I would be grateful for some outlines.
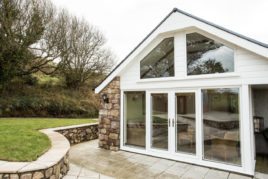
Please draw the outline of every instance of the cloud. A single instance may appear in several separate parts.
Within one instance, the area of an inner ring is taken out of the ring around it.
[[[268,0],[226,0],[222,1],[208,0],[169,0],[165,1],[161,0],[112,0],[114,1],[104,0],[52,0],[58,7],[62,7],[79,16],[83,17],[91,23],[99,27],[101,31],[105,34],[108,40],[107,44],[115,53],[118,57],[118,60],[122,60],[156,25],[175,7],[227,28],[265,43],[268,43],[268,25],[267,21],[268,13]]]

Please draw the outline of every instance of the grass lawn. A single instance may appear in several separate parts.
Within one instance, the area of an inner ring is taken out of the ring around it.
[[[92,119],[68,119],[46,118],[0,118],[0,160],[15,161],[32,161],[37,159],[41,155],[49,149],[51,145],[50,141],[46,135],[39,132],[38,130],[41,129],[72,125],[75,125],[87,123],[96,122],[96,120]]]

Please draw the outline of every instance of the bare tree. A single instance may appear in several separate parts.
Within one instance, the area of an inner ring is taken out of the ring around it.
[[[88,24],[85,20],[81,20],[74,16],[69,15],[67,11],[63,10],[58,12],[49,0],[0,0],[0,84],[6,84],[14,77],[28,76],[33,73],[40,71],[46,74],[51,74],[57,70],[65,77],[67,86],[75,88],[84,85],[88,79],[105,73],[110,69],[113,64],[112,55],[110,51],[104,47],[105,39],[101,32],[96,28]]]
[[[64,29],[61,28],[62,23],[54,24],[57,20],[56,10],[50,1],[46,0],[0,0],[0,77],[0,81],[2,84],[10,80],[16,76],[22,76],[37,72],[38,71],[49,72],[46,70],[49,65],[51,73],[51,63],[55,61],[65,51],[59,49],[63,35],[65,36]]]
[[[61,16],[62,21],[66,22],[69,20],[68,24],[67,31],[65,38],[65,42],[62,48],[65,52],[67,48],[69,53],[62,53],[61,60],[59,67],[61,73],[65,78],[67,87],[78,88],[84,85],[91,78],[95,78],[98,76],[106,73],[110,70],[114,63],[112,54],[105,46],[105,39],[102,33],[96,28],[87,23],[85,20],[81,20],[74,16],[70,16],[67,12],[63,11],[60,16]]]

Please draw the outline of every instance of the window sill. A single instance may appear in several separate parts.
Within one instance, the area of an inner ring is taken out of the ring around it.
[[[232,72],[233,73],[217,74],[210,74],[198,75],[186,76],[182,78],[174,77],[167,77],[157,78],[145,79],[141,79],[136,82],[138,83],[155,82],[172,81],[182,81],[193,80],[206,79],[223,78],[229,78],[238,77],[240,76],[236,73]]]

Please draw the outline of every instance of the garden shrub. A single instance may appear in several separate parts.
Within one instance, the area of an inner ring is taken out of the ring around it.
[[[3,98],[0,98],[0,117],[97,117],[98,113],[98,101],[96,97],[91,90],[86,90],[74,91],[72,90],[53,87],[47,88],[33,86],[29,87],[16,91],[15,90],[10,93],[6,93]]]

